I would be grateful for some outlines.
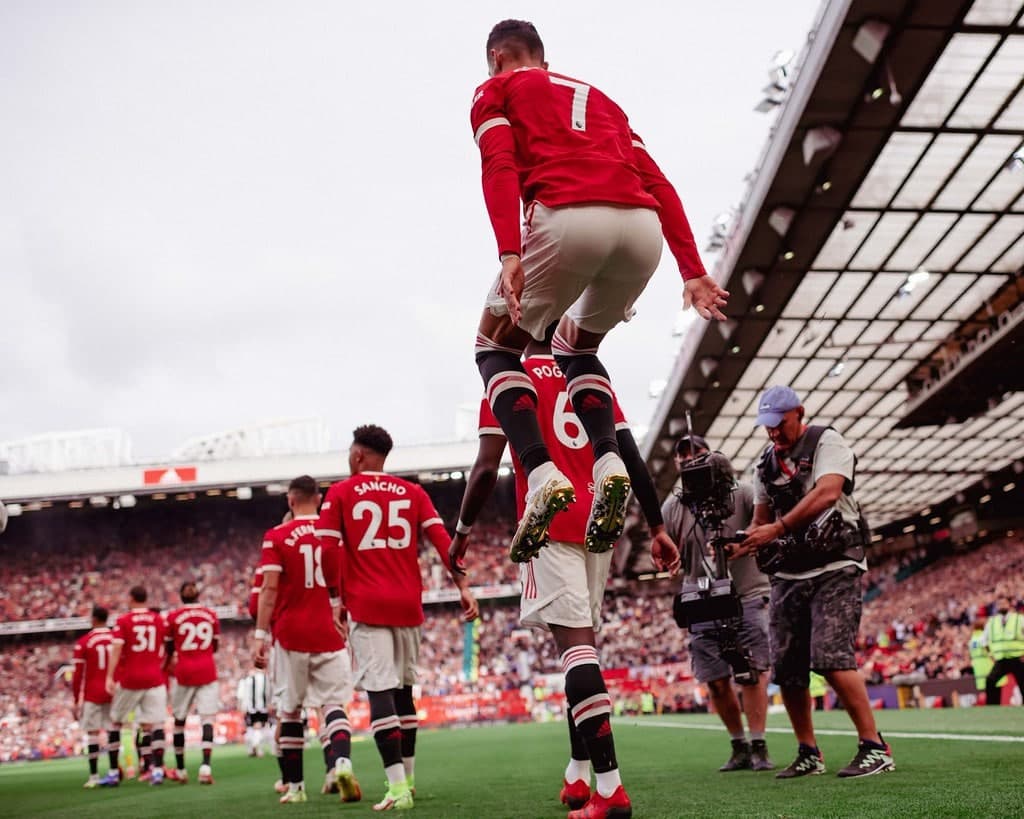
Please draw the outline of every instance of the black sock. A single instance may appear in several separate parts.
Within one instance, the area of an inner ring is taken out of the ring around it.
[[[405,686],[395,690],[395,700],[397,713],[399,717],[402,736],[401,745],[403,758],[410,758],[415,756],[415,749],[418,726],[418,719],[416,707],[413,695],[412,686]]]
[[[538,424],[536,390],[524,369],[517,353],[492,350],[481,350],[476,355],[477,364],[485,385],[488,402],[504,433],[527,475],[538,466],[551,460]]]
[[[304,740],[303,723],[300,718],[282,718],[280,726],[280,737],[279,744],[281,751],[282,779],[286,783],[298,783],[303,781],[303,754]]]
[[[578,730],[572,717],[571,710],[567,710],[566,714],[569,731],[570,745],[571,752],[570,755],[573,760],[582,761],[589,761],[589,756],[584,741]]]
[[[811,746],[804,743],[799,743],[799,752],[803,753],[806,755],[820,755],[820,749],[816,746]]]
[[[157,767],[162,767],[164,754],[165,732],[164,728],[155,728],[152,733],[152,757],[153,765]]]
[[[593,768],[596,773],[604,773],[618,768],[610,723],[611,703],[600,669],[596,649],[586,645],[573,647],[564,652],[561,659],[564,673],[566,698],[573,719],[586,747]]]
[[[139,757],[141,761],[141,768],[143,772],[148,771],[151,765],[152,761],[151,736],[149,732],[145,732],[140,730],[137,736],[136,745]]]
[[[185,725],[184,721],[175,721],[173,739],[174,750],[177,769],[181,770],[185,769]]]
[[[109,770],[113,771],[118,770],[119,765],[120,737],[121,734],[120,729],[110,729],[108,732],[107,750],[108,754]]]
[[[211,759],[214,735],[214,727],[213,723],[207,722],[202,724],[201,729],[202,733],[201,738],[202,764],[209,765]]]
[[[332,767],[335,761],[340,758],[347,759],[351,757],[351,726],[343,707],[338,705],[324,707],[325,734],[329,744],[329,758],[328,766]]]
[[[607,371],[594,353],[568,354],[564,352],[556,352],[556,360],[566,379],[569,397],[574,409],[592,444],[595,460],[609,452],[619,453],[615,424],[613,395]],[[553,347],[561,337],[556,335]]]
[[[100,747],[98,743],[90,743],[88,746],[88,761],[90,773],[91,776],[96,776],[98,773],[98,759],[100,751]]]
[[[394,690],[378,692],[367,692],[370,705],[371,730],[385,768],[402,763],[402,737],[399,719],[396,712]]]

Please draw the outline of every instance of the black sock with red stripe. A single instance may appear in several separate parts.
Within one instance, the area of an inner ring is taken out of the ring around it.
[[[185,769],[185,720],[175,720],[174,725],[173,742],[176,765],[177,769],[181,770]]]
[[[370,706],[371,730],[385,768],[402,764],[402,736],[399,719],[396,710],[394,690],[375,692],[367,692]]]
[[[596,649],[591,646],[573,646],[563,653],[561,660],[565,678],[565,693],[571,716],[583,741],[595,773],[599,774],[616,769],[617,763],[613,737],[610,724],[611,702],[601,672]]]
[[[488,402],[504,433],[527,475],[540,465],[551,460],[542,436],[537,417],[537,400],[535,387],[523,367],[518,353],[486,349],[477,351],[476,361],[485,385]]]
[[[121,732],[120,728],[116,729],[109,729],[107,733],[108,738],[107,743],[107,747],[109,770],[113,771],[118,770]]]
[[[325,717],[325,726],[324,730],[328,744],[328,766],[332,767],[337,759],[349,759],[351,755],[351,726],[343,707],[338,705],[324,707]]]
[[[415,748],[418,725],[418,718],[412,690],[412,686],[405,686],[395,690],[396,710],[400,720],[402,739],[401,744],[402,748],[401,753],[404,760],[415,756]]]
[[[568,394],[574,410],[592,443],[595,460],[608,452],[619,453],[615,424],[613,395],[608,373],[594,353],[569,353],[566,343],[557,333],[552,343],[556,360],[566,379]]]
[[[297,717],[287,718],[282,717],[280,728],[280,735],[279,744],[281,752],[281,760],[282,778],[285,783],[298,783],[303,781],[303,762],[304,732],[302,719]]]
[[[569,732],[570,744],[570,755],[571,759],[581,762],[588,762],[590,758],[584,741],[573,719],[570,707],[566,713]]]

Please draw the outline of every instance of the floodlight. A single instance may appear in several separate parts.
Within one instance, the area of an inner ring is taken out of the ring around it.
[[[854,37],[852,44],[853,49],[869,64],[874,64],[878,57],[891,29],[890,24],[877,20],[868,20],[861,25]]]
[[[742,286],[747,295],[751,296],[759,289],[763,282],[765,277],[761,271],[754,269],[750,269],[743,272],[741,279]]]
[[[709,377],[718,367],[718,362],[715,358],[708,356],[700,358],[699,366],[702,373],[705,378]]]
[[[837,149],[842,140],[841,132],[830,126],[821,126],[808,130],[804,137],[802,145],[802,152],[804,164],[808,166],[813,162],[831,156]]]
[[[716,323],[723,340],[729,340],[738,326],[738,322],[734,319],[728,319]]]
[[[790,228],[796,213],[795,209],[785,206],[781,206],[773,209],[770,213],[768,219],[769,225],[779,236],[785,236]]]
[[[841,360],[835,363],[832,368],[828,371],[827,376],[832,378],[840,376],[843,372],[846,365],[844,360]]]
[[[119,496],[118,502],[121,509],[134,508],[137,504],[137,500],[135,496],[130,494]]]
[[[90,497],[89,502],[92,507],[97,508],[103,508],[109,505],[110,501],[106,496],[99,495],[97,496]]]
[[[251,487],[247,486],[242,486],[237,488],[236,495],[239,500],[251,500],[253,495],[253,491]]]

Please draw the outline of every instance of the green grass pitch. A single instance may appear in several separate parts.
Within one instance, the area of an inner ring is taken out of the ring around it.
[[[829,775],[777,782],[770,773],[716,772],[728,754],[728,740],[714,716],[685,716],[619,720],[614,724],[620,765],[637,817],[731,816],[754,817],[943,817],[1024,816],[1024,708],[879,712],[879,723],[893,747],[898,771],[861,780],[840,780],[833,775],[855,752],[849,721],[840,712],[815,715]],[[0,815],[64,817],[255,817],[288,815],[370,817],[373,803],[383,796],[383,772],[372,741],[357,741],[353,761],[365,794],[362,803],[346,805],[318,793],[324,772],[319,749],[306,752],[306,777],[311,799],[306,805],[279,806],[271,785],[278,774],[272,758],[250,759],[239,747],[216,748],[213,763],[216,785],[204,788],[195,783],[198,754],[189,752],[190,784],[168,783],[156,788],[129,781],[117,789],[84,791],[87,767],[84,759],[0,766]],[[416,818],[564,817],[565,809],[556,801],[568,750],[562,723],[422,731],[418,742]],[[789,763],[796,748],[783,714],[770,717],[769,749],[779,767]],[[923,736],[930,733],[974,738],[958,740]]]

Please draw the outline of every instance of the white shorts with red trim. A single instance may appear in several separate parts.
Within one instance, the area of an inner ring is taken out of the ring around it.
[[[304,707],[320,707],[328,705],[348,706],[353,694],[351,660],[347,649],[317,653],[291,651],[278,646],[278,667],[283,677],[283,688],[280,705],[282,711],[292,713]],[[275,679],[275,686],[281,684]]]
[[[521,300],[522,318],[520,326],[538,340],[543,339],[546,328],[566,313],[582,330],[604,334],[635,314],[634,305],[660,262],[663,242],[660,218],[655,210],[604,205],[584,205],[549,208],[536,200],[529,208],[523,230],[523,265],[525,273],[525,286]],[[507,313],[505,302],[499,292],[500,275],[487,295],[486,307],[496,317]]]
[[[553,625],[577,628],[591,627],[596,631],[600,627],[603,597],[610,569],[612,550],[598,554],[589,553],[580,545],[551,541],[534,559],[520,566],[520,578],[523,588],[521,599],[521,624],[546,629]]]

